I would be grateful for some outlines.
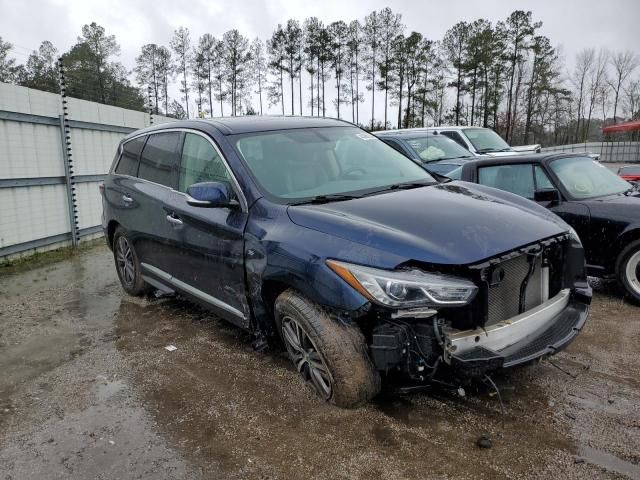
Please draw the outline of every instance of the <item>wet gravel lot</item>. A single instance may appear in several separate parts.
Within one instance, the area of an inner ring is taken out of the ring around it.
[[[503,396],[504,414],[497,396],[489,391],[470,391],[464,399],[446,390],[402,396],[387,393],[365,408],[345,411],[319,402],[279,352],[254,353],[249,336],[185,301],[173,298],[127,298],[117,281],[110,251],[101,245],[61,261],[34,268],[0,269],[0,479],[132,479],[258,478],[262,479],[335,478],[499,479],[504,478],[640,478],[640,308],[628,304],[615,289],[599,286],[586,328],[568,350],[543,363],[494,378]],[[481,449],[475,444],[483,434],[491,440],[493,448]],[[170,353],[163,347],[173,344],[178,349]]]

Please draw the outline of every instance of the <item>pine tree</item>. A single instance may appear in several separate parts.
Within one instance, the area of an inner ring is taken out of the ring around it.
[[[191,47],[190,34],[188,28],[180,27],[174,31],[174,35],[170,43],[172,49],[176,55],[176,60],[175,71],[180,73],[182,75],[180,92],[184,95],[186,118],[189,118],[189,93],[188,72],[192,54]]]

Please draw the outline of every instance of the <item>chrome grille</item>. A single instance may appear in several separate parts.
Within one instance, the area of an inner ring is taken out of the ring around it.
[[[501,280],[497,285],[488,287],[488,315],[486,325],[491,325],[519,314],[520,296],[520,289],[528,274],[529,268],[528,256],[524,254],[505,261],[495,266],[494,270],[502,270],[505,274],[500,274]],[[542,270],[542,255],[538,255],[535,260],[535,268],[528,282],[525,292],[525,312],[543,302]]]

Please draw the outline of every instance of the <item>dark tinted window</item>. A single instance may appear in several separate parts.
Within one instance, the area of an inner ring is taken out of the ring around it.
[[[115,173],[125,175],[136,176],[138,168],[138,159],[147,136],[142,136],[124,143],[121,157],[115,169]]]
[[[206,139],[200,135],[187,133],[185,137],[182,153],[182,159],[180,169],[179,191],[186,192],[188,187],[196,183],[205,182],[222,182],[229,183],[231,178],[226,166],[211,143]]]
[[[178,178],[179,146],[181,135],[179,132],[169,132],[150,135],[142,153],[138,174],[139,178],[150,181],[173,188],[177,188]]]
[[[406,154],[405,153],[402,147],[395,141],[391,139],[382,137],[381,139],[386,143],[402,154]]]
[[[454,131],[442,131],[441,134],[445,136],[450,138],[455,141],[460,145],[465,148],[467,148],[467,146],[465,142],[459,133]]]

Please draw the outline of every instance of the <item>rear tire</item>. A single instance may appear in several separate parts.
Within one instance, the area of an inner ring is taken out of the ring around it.
[[[358,327],[341,323],[333,319],[319,306],[292,290],[287,290],[276,299],[275,306],[276,323],[286,349],[297,370],[315,390],[321,398],[339,407],[352,408],[366,403],[379,393],[381,380],[369,358],[365,339]]]
[[[640,239],[631,243],[624,248],[618,257],[616,264],[616,272],[618,281],[635,304],[640,304]]]
[[[113,237],[113,253],[117,273],[123,288],[129,295],[136,296],[142,296],[152,290],[151,287],[142,278],[140,263],[132,242],[126,234],[125,230],[118,226]]]

